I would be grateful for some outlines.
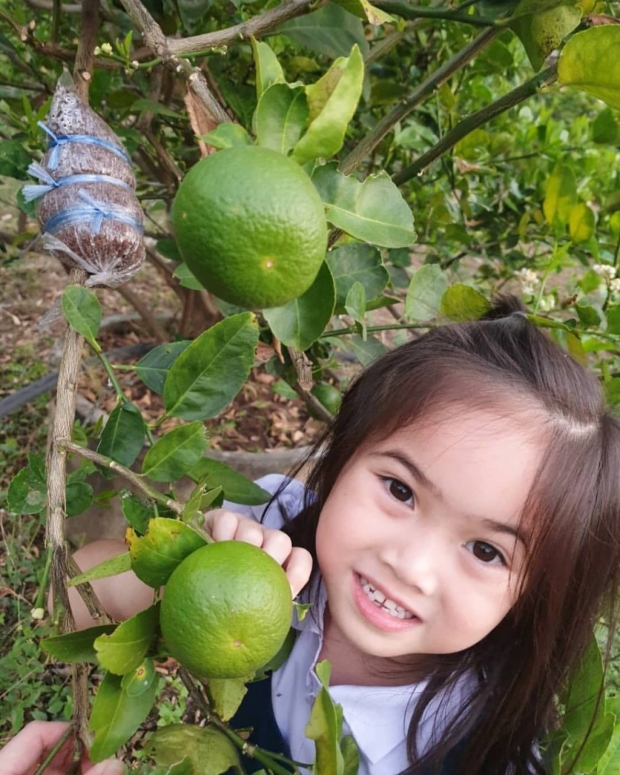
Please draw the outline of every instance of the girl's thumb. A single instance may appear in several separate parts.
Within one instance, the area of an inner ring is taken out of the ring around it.
[[[88,771],[87,775],[125,775],[125,768],[122,762],[114,759],[110,759],[97,764]]]

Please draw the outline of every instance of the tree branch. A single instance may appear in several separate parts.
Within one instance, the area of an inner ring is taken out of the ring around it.
[[[495,20],[490,18],[477,15],[472,15],[455,10],[448,9],[440,7],[425,7],[415,6],[401,0],[375,0],[374,5],[391,14],[394,14],[406,19],[434,19],[458,22],[480,27],[491,27],[495,25]]]
[[[169,46],[171,53],[178,55],[188,54],[229,45],[253,37],[260,37],[286,21],[309,12],[313,0],[286,0],[281,5],[264,12],[246,21],[229,28],[188,38],[180,38],[169,40]],[[321,2],[312,9],[314,10],[325,3]]]
[[[554,83],[557,78],[557,64],[540,72],[530,80],[522,84],[496,101],[462,120],[430,149],[413,163],[392,178],[398,186],[419,175],[434,161],[444,154],[463,138],[475,129],[537,93],[541,89]]]
[[[81,27],[73,74],[77,92],[80,97],[84,102],[88,102],[88,96],[94,62],[94,53],[99,27],[99,0],[82,0]]]
[[[133,24],[143,37],[143,41],[150,49],[166,66],[171,67],[177,72],[184,74],[188,82],[188,86],[200,101],[216,123],[230,122],[230,118],[224,109],[215,99],[209,89],[206,81],[199,68],[194,68],[189,61],[180,58],[170,47],[171,42],[164,34],[160,27],[151,16],[139,0],[121,0],[122,5],[129,16]]]
[[[183,505],[177,501],[152,488],[146,484],[140,475],[123,466],[107,457],[87,448],[66,440],[63,444],[63,448],[65,452],[69,451],[85,459],[105,467],[126,479],[147,497],[165,506],[170,510],[178,514],[183,512]]]
[[[478,53],[492,42],[499,33],[500,29],[490,28],[485,30],[447,62],[441,66],[424,81],[400,104],[376,124],[372,131],[355,147],[339,166],[340,171],[346,175],[354,171],[361,163],[379,144],[395,125],[416,108],[421,102],[455,73],[471,61]]]

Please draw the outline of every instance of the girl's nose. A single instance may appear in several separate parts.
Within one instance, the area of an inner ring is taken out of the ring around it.
[[[424,595],[431,595],[437,592],[439,586],[442,570],[442,564],[445,568],[446,558],[441,559],[446,550],[440,546],[440,542],[420,535],[414,539],[404,539],[401,535],[399,540],[383,547],[381,560],[389,566],[397,579],[403,584],[418,591]]]

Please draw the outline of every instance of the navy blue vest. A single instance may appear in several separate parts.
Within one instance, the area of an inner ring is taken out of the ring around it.
[[[271,673],[266,679],[248,684],[248,691],[240,707],[231,722],[233,729],[253,728],[250,738],[250,742],[266,750],[283,754],[291,759],[290,750],[283,738],[277,725],[272,705],[271,688]],[[459,746],[449,753],[439,775],[458,775],[458,764]],[[262,769],[262,765],[254,760],[243,756],[243,766],[248,773],[253,773]],[[398,775],[385,772],[381,775]]]

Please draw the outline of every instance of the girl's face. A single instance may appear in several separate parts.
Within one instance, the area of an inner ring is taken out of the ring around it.
[[[513,604],[526,555],[527,536],[520,529],[520,516],[540,461],[541,445],[535,441],[533,415],[511,414],[509,420],[497,414],[464,409],[453,418],[403,428],[386,439],[366,446],[353,456],[343,470],[323,508],[317,531],[317,554],[328,597],[329,626],[325,638],[343,641],[356,653],[380,657],[453,653],[467,648],[482,640],[501,621]]]

